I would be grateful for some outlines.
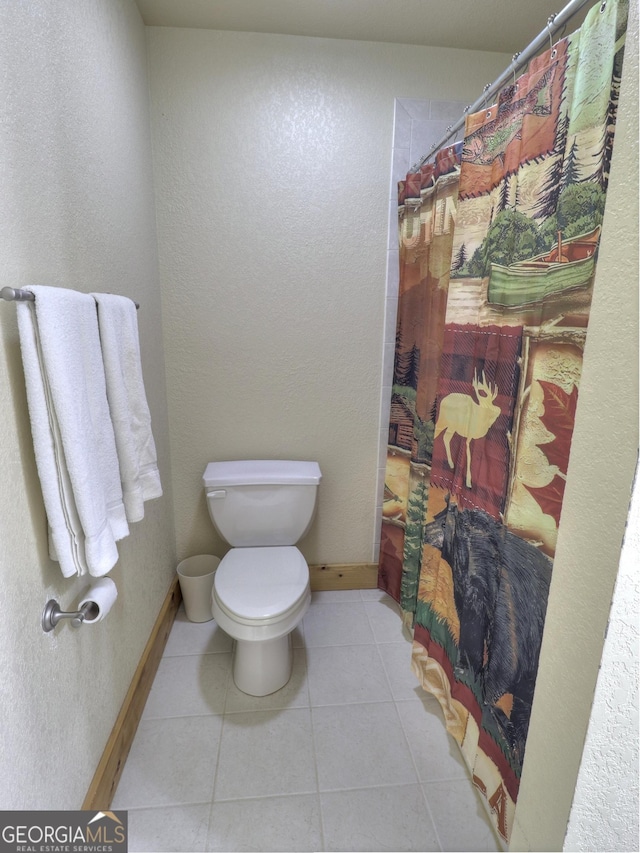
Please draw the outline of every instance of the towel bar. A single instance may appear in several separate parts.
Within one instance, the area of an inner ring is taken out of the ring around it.
[[[0,291],[0,298],[6,301],[28,301],[35,302],[36,297],[32,292],[22,289],[5,286]],[[140,307],[138,303],[134,302],[137,310]]]
[[[46,604],[43,612],[41,624],[44,632],[50,632],[55,628],[59,621],[65,618],[72,618],[72,625],[79,627],[95,606],[94,602],[86,602],[80,610],[73,612],[65,612],[60,609],[58,603],[55,599],[51,599]]]
[[[20,289],[16,289],[9,287],[3,287],[0,293],[1,298],[8,301],[35,301],[35,295],[28,291]]]

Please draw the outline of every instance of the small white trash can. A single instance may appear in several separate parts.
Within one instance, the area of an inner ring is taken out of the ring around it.
[[[213,619],[211,604],[211,597],[215,573],[220,561],[218,557],[211,555],[200,555],[187,558],[178,564],[177,571],[186,613],[188,619],[193,622],[205,622]]]

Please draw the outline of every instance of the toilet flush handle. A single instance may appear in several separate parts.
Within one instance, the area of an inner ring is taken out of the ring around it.
[[[208,498],[221,499],[226,497],[226,490],[222,489],[218,490],[213,490],[208,492],[207,495]]]

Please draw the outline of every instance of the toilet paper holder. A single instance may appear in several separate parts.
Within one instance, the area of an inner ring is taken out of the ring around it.
[[[71,624],[76,627],[80,627],[86,618],[94,618],[97,611],[97,605],[91,601],[86,602],[79,611],[67,612],[61,610],[58,603],[55,599],[50,599],[45,606],[42,616],[42,627],[44,632],[51,632],[61,620],[68,618],[72,620]]]

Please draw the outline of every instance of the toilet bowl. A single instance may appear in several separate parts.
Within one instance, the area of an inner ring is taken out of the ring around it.
[[[292,668],[291,633],[303,618],[311,599],[308,564],[295,544],[309,530],[315,510],[317,490],[321,477],[318,463],[271,460],[243,460],[235,462],[209,463],[203,477],[210,516],[216,528],[232,547],[220,563],[216,572],[211,599],[212,614],[219,626],[235,640],[233,671],[234,682],[239,689],[251,695],[260,696],[275,692],[288,682]]]
[[[236,639],[234,663],[234,680],[239,689],[252,695],[265,695],[274,692],[288,682],[292,669],[291,633],[304,616],[311,599],[308,566],[301,553],[295,546],[275,547],[236,548],[231,550],[221,562],[216,575],[221,572],[212,591],[212,614],[221,628]]]

